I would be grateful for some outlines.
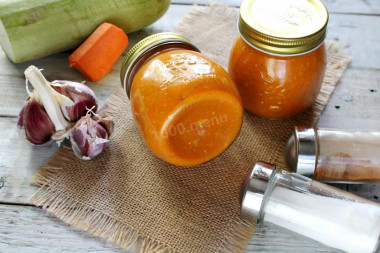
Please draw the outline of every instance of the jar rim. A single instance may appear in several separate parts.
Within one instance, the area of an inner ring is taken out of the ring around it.
[[[183,48],[199,52],[200,50],[192,44],[189,39],[182,35],[177,33],[169,32],[164,32],[152,35],[145,38],[140,41],[129,50],[122,64],[120,73],[120,77],[121,83],[129,99],[130,96],[130,92],[133,79],[134,75],[144,61],[149,58],[159,49],[171,47]]]
[[[328,12],[324,4],[319,0],[304,1],[302,6],[296,6],[291,0],[244,0],[240,8],[240,12],[238,24],[238,30],[246,42],[255,47],[270,53],[285,55],[291,55],[303,53],[311,50],[317,47],[323,42],[326,36],[327,25],[329,17]],[[281,6],[277,6],[279,2]]]

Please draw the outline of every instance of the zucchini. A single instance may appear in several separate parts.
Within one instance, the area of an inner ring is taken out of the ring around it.
[[[161,17],[166,12],[171,0],[0,0],[0,44],[9,59],[15,63],[19,63],[77,47],[103,22],[109,22],[119,27],[128,33],[138,30],[152,23]]]

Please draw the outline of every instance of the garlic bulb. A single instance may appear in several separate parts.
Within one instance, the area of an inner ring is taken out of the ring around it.
[[[76,156],[81,159],[89,160],[100,154],[106,147],[109,137],[112,133],[114,127],[113,122],[111,118],[107,116],[100,116],[96,114],[89,110],[86,116],[82,117],[74,126],[70,131],[70,138],[73,150]],[[93,118],[92,119],[91,114],[94,114]]]
[[[34,66],[30,66],[25,71],[25,75],[27,82],[26,89],[29,95],[29,97],[20,112],[18,123],[18,127],[24,129],[28,140],[32,143],[37,145],[45,143],[52,139],[59,142],[67,137],[67,131],[75,121],[86,114],[88,108],[92,108],[95,112],[97,108],[97,100],[93,91],[83,84],[67,81],[55,81],[52,83],[47,81],[38,68]],[[33,87],[33,91],[28,90],[28,80]]]

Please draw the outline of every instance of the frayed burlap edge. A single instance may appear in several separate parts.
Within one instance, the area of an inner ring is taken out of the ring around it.
[[[59,156],[54,156],[54,159],[50,159],[44,167],[40,169],[38,173],[31,179],[31,184],[37,185],[40,189],[33,195],[30,198],[33,204],[41,207],[71,226],[90,233],[95,236],[106,239],[110,242],[115,244],[124,249],[131,249],[135,247],[136,252],[145,253],[170,253],[174,251],[162,243],[157,242],[145,236],[140,235],[135,229],[93,207],[87,205],[74,200],[69,197],[66,197],[64,192],[52,189],[51,184],[54,180],[57,172],[63,169],[68,161],[75,158],[71,149],[63,146],[59,151]],[[102,110],[102,113],[110,116],[117,111],[119,105],[126,97],[121,87],[116,89],[112,95],[108,99],[105,106]]]
[[[170,253],[175,251],[163,244],[141,235],[133,228],[95,208],[79,202],[65,196],[65,193],[50,187],[56,176],[56,173],[64,168],[68,161],[75,158],[71,149],[63,146],[59,151],[59,155],[49,160],[45,166],[32,178],[31,183],[38,186],[39,190],[29,198],[33,204],[41,207],[71,226],[90,233],[95,236],[106,239],[124,249],[131,249],[135,247],[136,252],[145,253]],[[218,252],[242,252],[254,232],[255,226],[243,220],[240,219],[231,221],[231,232],[225,238],[224,243],[220,245]],[[126,97],[122,88],[120,87],[109,97],[105,106],[102,110],[102,113],[111,116],[116,112],[118,107]]]
[[[79,202],[65,196],[65,193],[58,190],[54,190],[50,187],[56,176],[56,173],[64,168],[68,161],[75,158],[70,148],[64,147],[59,150],[59,155],[49,160],[45,166],[41,168],[31,181],[32,184],[37,185],[39,189],[30,199],[34,205],[41,207],[71,226],[90,233],[95,236],[106,239],[124,249],[131,249],[135,246],[136,252],[145,253],[170,253],[175,251],[163,244],[141,235],[133,228],[95,208]],[[242,252],[254,232],[255,226],[243,220],[240,219],[231,221],[231,232],[224,238],[224,243],[220,245],[218,252]],[[103,113],[112,117],[123,99],[127,99],[121,86],[108,98],[106,105],[102,110]]]

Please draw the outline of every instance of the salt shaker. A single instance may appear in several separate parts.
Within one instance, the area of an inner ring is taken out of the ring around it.
[[[270,164],[259,162],[247,176],[243,182],[241,190],[241,217],[249,222],[269,225],[269,223],[277,225],[320,242],[331,247],[348,252],[357,253],[373,253],[379,248],[380,224],[380,204],[368,200],[301,175],[280,169]]]
[[[339,183],[353,183],[380,182],[380,132],[372,131],[345,130],[322,128],[315,128],[295,127],[287,144],[286,149],[285,157],[290,168],[295,172],[324,182]]]

